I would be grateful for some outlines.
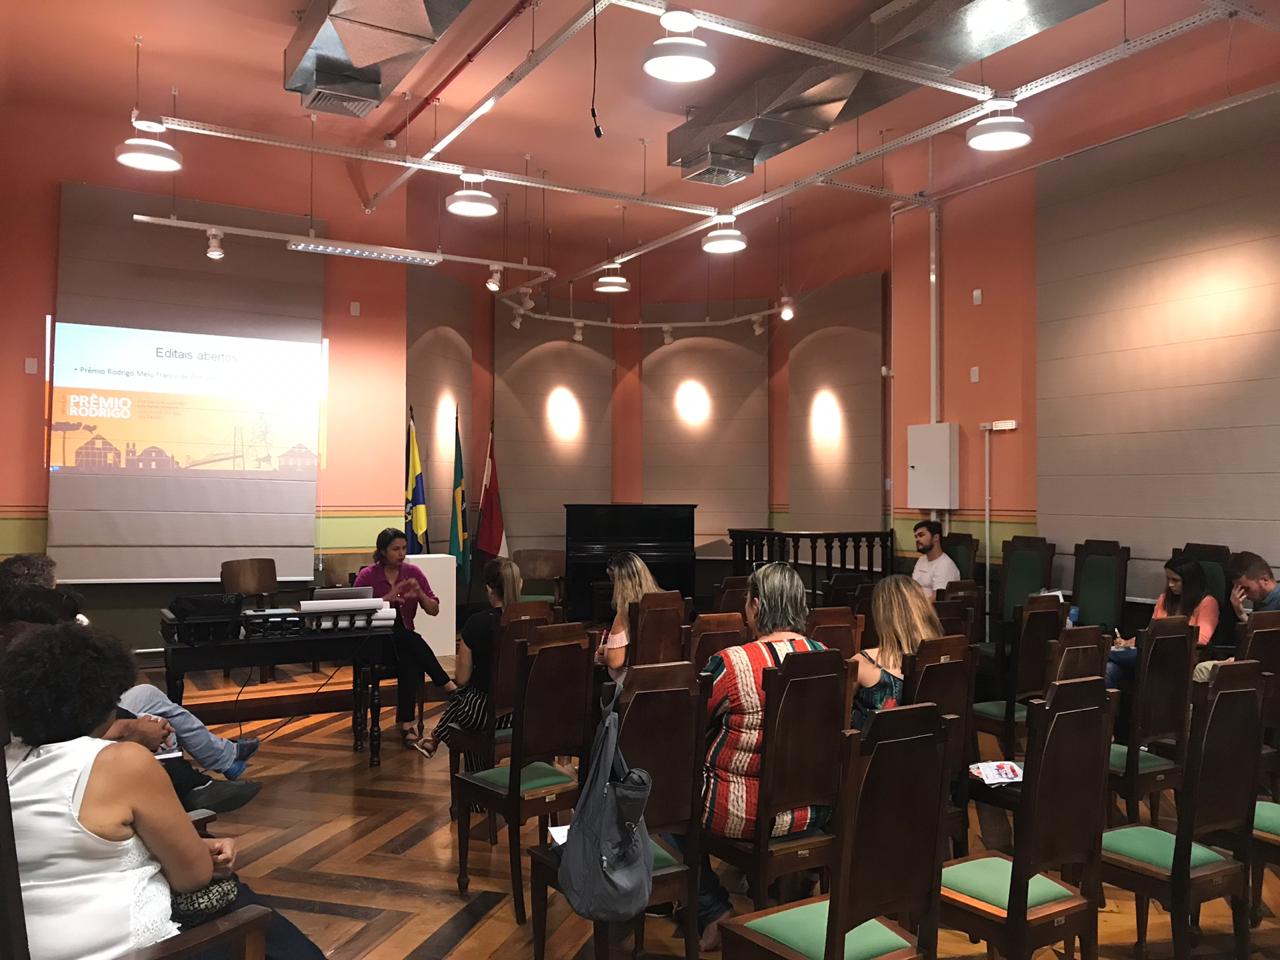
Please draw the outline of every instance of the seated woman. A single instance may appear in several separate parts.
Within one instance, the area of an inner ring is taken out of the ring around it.
[[[159,942],[179,932],[179,920],[173,916],[173,894],[202,890],[215,878],[231,878],[235,862],[234,841],[199,837],[153,756],[140,744],[112,742],[101,738],[115,718],[115,703],[137,674],[133,659],[117,639],[88,627],[64,624],[31,628],[13,640],[0,660],[0,676],[13,742],[6,748],[5,761],[27,931],[33,960],[113,960],[131,950]],[[317,960],[324,955],[288,921],[275,914],[268,932],[267,956],[273,960]],[[252,893],[238,883],[231,887],[223,913],[255,901]]]
[[[484,565],[483,576],[488,608],[469,617],[461,631],[454,678],[460,686],[450,697],[448,704],[431,734],[419,743],[420,750],[430,757],[434,755],[440,742],[448,743],[452,725],[467,730],[481,730],[488,722],[488,699],[491,689],[493,654],[504,606],[518,602],[522,586],[520,571],[516,564],[505,558],[493,558]],[[472,771],[482,769],[484,758],[467,751],[464,755],[465,770]],[[496,720],[499,727],[510,726],[511,718],[509,714]]]
[[[754,835],[764,717],[763,670],[780,664],[787,654],[827,649],[822,645],[803,636],[808,614],[805,586],[792,566],[777,561],[759,568],[750,576],[744,617],[755,641],[726,649],[711,657],[704,669],[714,680],[708,704],[709,720],[708,744],[703,776],[704,829],[720,836],[747,840]],[[718,921],[730,912],[729,895],[705,859],[700,874],[698,917],[704,951],[715,949],[719,943]],[[831,810],[805,806],[776,816],[771,835],[779,837],[824,827]]]
[[[1198,628],[1197,646],[1203,647],[1209,644],[1217,628],[1220,612],[1217,600],[1208,594],[1206,578],[1200,563],[1190,557],[1180,556],[1165,562],[1166,589],[1157,601],[1152,619],[1157,620],[1173,616],[1188,616],[1190,626]],[[1106,674],[1106,685],[1112,689],[1121,689],[1131,684],[1136,670],[1137,655],[1135,638],[1121,638],[1117,637],[1109,656]]]
[[[863,729],[872,711],[896,706],[902,695],[903,682],[902,665],[904,657],[915,654],[922,640],[943,636],[943,629],[931,603],[911,578],[894,574],[877,582],[872,595],[872,613],[879,645],[862,651],[855,655],[858,688],[855,696],[851,721],[854,728]]]
[[[428,616],[438,616],[440,605],[423,571],[415,565],[406,563],[407,539],[405,532],[395,528],[386,528],[378,534],[372,563],[359,572],[353,585],[372,587],[374,597],[385,599],[396,611],[393,639],[397,668],[397,721],[400,726],[402,743],[407,747],[416,747],[421,731],[417,729],[415,714],[423,672],[427,674],[433,683],[449,692],[457,689],[422,636],[412,629],[419,605]]]
[[[629,644],[628,628],[630,604],[639,602],[645,594],[658,592],[662,589],[656,582],[644,561],[633,552],[623,552],[611,557],[606,569],[613,585],[612,602],[615,616],[596,653],[596,662],[605,664],[614,683],[621,683],[625,680],[626,649]]]

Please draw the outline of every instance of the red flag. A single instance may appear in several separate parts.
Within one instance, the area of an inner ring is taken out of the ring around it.
[[[473,544],[477,549],[491,556],[508,556],[508,550],[501,507],[494,444],[493,430],[491,426],[479,507],[479,528]]]

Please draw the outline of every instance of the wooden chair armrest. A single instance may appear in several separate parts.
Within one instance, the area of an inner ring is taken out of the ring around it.
[[[201,836],[207,836],[206,830],[208,825],[217,820],[217,814],[213,811],[206,809],[197,809],[188,812],[189,820]]]
[[[249,905],[156,944],[122,954],[121,960],[186,960],[197,957],[213,946],[224,943],[239,945],[241,949],[232,955],[243,960],[261,960],[265,955],[265,938],[272,911],[262,905]]]

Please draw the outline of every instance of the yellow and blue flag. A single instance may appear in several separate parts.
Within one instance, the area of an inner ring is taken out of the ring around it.
[[[410,408],[406,440],[406,453],[407,475],[405,495],[405,532],[407,536],[407,553],[411,555],[428,553],[428,514],[422,463],[417,440],[412,408]]]
[[[464,582],[468,582],[470,573],[469,556],[470,543],[467,530],[466,503],[463,466],[463,454],[457,417],[455,415],[455,458],[449,552],[454,556],[461,573]]]

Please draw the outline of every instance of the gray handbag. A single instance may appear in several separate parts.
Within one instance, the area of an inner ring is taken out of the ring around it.
[[[593,743],[587,775],[562,853],[558,876],[560,889],[576,914],[595,921],[625,921],[643,913],[652,891],[653,852],[643,815],[651,787],[649,772],[628,767],[618,747],[619,721],[614,709],[618,693],[610,701],[602,704],[602,718]]]

